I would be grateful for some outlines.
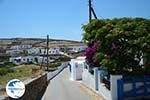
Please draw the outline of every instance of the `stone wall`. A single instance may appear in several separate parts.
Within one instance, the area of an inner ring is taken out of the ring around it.
[[[40,76],[32,80],[26,84],[25,89],[26,87],[25,94],[24,93],[23,97],[19,98],[19,100],[41,100],[42,97],[46,89],[48,84],[47,81],[47,74]],[[14,99],[7,97],[3,100],[14,100]]]
[[[50,81],[56,76],[65,68],[66,68],[68,64],[66,63],[64,64],[61,65],[61,67],[60,65],[56,71],[47,73],[48,74],[45,74],[34,79],[29,82],[27,82],[25,88],[26,88],[25,93],[23,96],[24,97],[19,98],[19,100],[41,100],[42,97]],[[3,99],[4,100],[15,100],[17,99],[13,99],[9,97],[4,96],[7,98]]]

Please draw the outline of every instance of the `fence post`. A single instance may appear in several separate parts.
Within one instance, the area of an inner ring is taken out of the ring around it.
[[[95,90],[98,90],[98,68],[94,68],[94,74],[95,86]]]
[[[99,72],[98,76],[99,74],[98,78],[99,76],[99,82],[102,83],[102,79],[105,78],[103,77],[109,73],[105,70],[104,69],[100,69]]]
[[[135,82],[134,78],[132,78],[132,86],[134,95],[132,96],[136,96],[136,80]]]
[[[124,89],[123,90],[124,87],[123,86],[124,84],[122,79],[118,79],[120,80],[117,80],[118,90],[117,89],[118,95],[118,100],[124,100],[124,93],[123,95]]]
[[[144,77],[144,82],[143,80],[144,84],[144,93],[146,97],[148,94],[147,85],[146,81],[146,77]]]
[[[117,80],[122,79],[122,75],[110,75],[110,84],[111,96],[112,100],[118,100],[118,94],[117,87],[118,89]]]

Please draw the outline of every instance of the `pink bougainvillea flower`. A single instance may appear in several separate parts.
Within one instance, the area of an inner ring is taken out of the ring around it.
[[[98,41],[94,42],[93,48],[94,46],[95,48],[101,44],[101,41],[97,40]]]
[[[97,62],[97,58],[95,57],[93,57],[93,62],[96,63]]]
[[[86,49],[84,55],[85,57],[86,55],[86,60],[92,62],[96,63],[94,62],[96,62],[96,57],[94,60],[93,57],[96,52],[97,48],[101,43],[101,41],[97,41],[95,42],[94,42],[92,46],[87,48]]]
[[[111,49],[114,50],[118,49],[118,48],[113,42],[112,45]]]

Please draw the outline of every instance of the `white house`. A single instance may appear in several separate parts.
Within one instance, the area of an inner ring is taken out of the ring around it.
[[[32,45],[28,44],[22,44],[18,45],[15,45],[11,46],[11,49],[27,49],[32,48]]]
[[[14,55],[17,54],[23,53],[23,50],[16,49],[14,50],[6,50],[6,54]]]
[[[27,52],[29,54],[40,54],[38,55],[43,54],[41,55],[47,54],[47,50],[46,49],[36,48],[30,48],[32,49],[28,49]],[[56,48],[50,48],[48,52],[49,55],[56,54],[60,54],[60,50]]]
[[[22,57],[13,57],[9,58],[9,61],[17,64],[28,63],[32,63],[30,62],[35,63],[47,63],[47,57],[37,56],[26,56]],[[53,62],[55,60],[49,59],[48,58],[49,62]]]
[[[48,52],[49,55],[54,54],[60,54],[60,50],[59,49],[51,48],[50,48]],[[47,50],[45,49],[41,49],[40,52],[40,54],[47,54]]]
[[[39,48],[30,48],[32,49],[28,49],[27,52],[29,54],[40,54],[41,53]]]
[[[38,60],[34,62],[41,63],[47,63],[47,58],[48,57],[37,56],[36,55],[35,60]],[[51,59],[49,59],[48,58],[49,62],[53,62],[55,60]]]
[[[73,47],[68,47],[68,51],[76,52],[80,52],[85,50],[86,48],[86,46],[71,46]]]

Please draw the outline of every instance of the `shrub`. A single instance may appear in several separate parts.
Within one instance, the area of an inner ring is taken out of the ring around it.
[[[88,47],[85,53],[87,62],[92,65],[99,65],[99,66],[107,68],[110,73],[119,74],[127,74],[125,73],[130,72],[132,73],[141,70],[143,73],[150,69],[150,67],[146,67],[145,65],[141,65],[139,64],[142,58],[142,56],[150,56],[150,21],[149,19],[139,18],[116,18],[114,19],[113,19],[92,20],[92,22],[82,27],[85,32],[83,35],[83,40],[87,43]],[[101,42],[97,45],[96,46],[94,45],[98,43],[97,42]]]
[[[8,68],[1,68],[0,71],[0,75],[5,75],[9,73],[13,73],[14,71],[14,69]]]
[[[9,67],[13,67],[17,65],[11,62],[7,62],[9,61],[5,62],[4,61],[5,66]]]

